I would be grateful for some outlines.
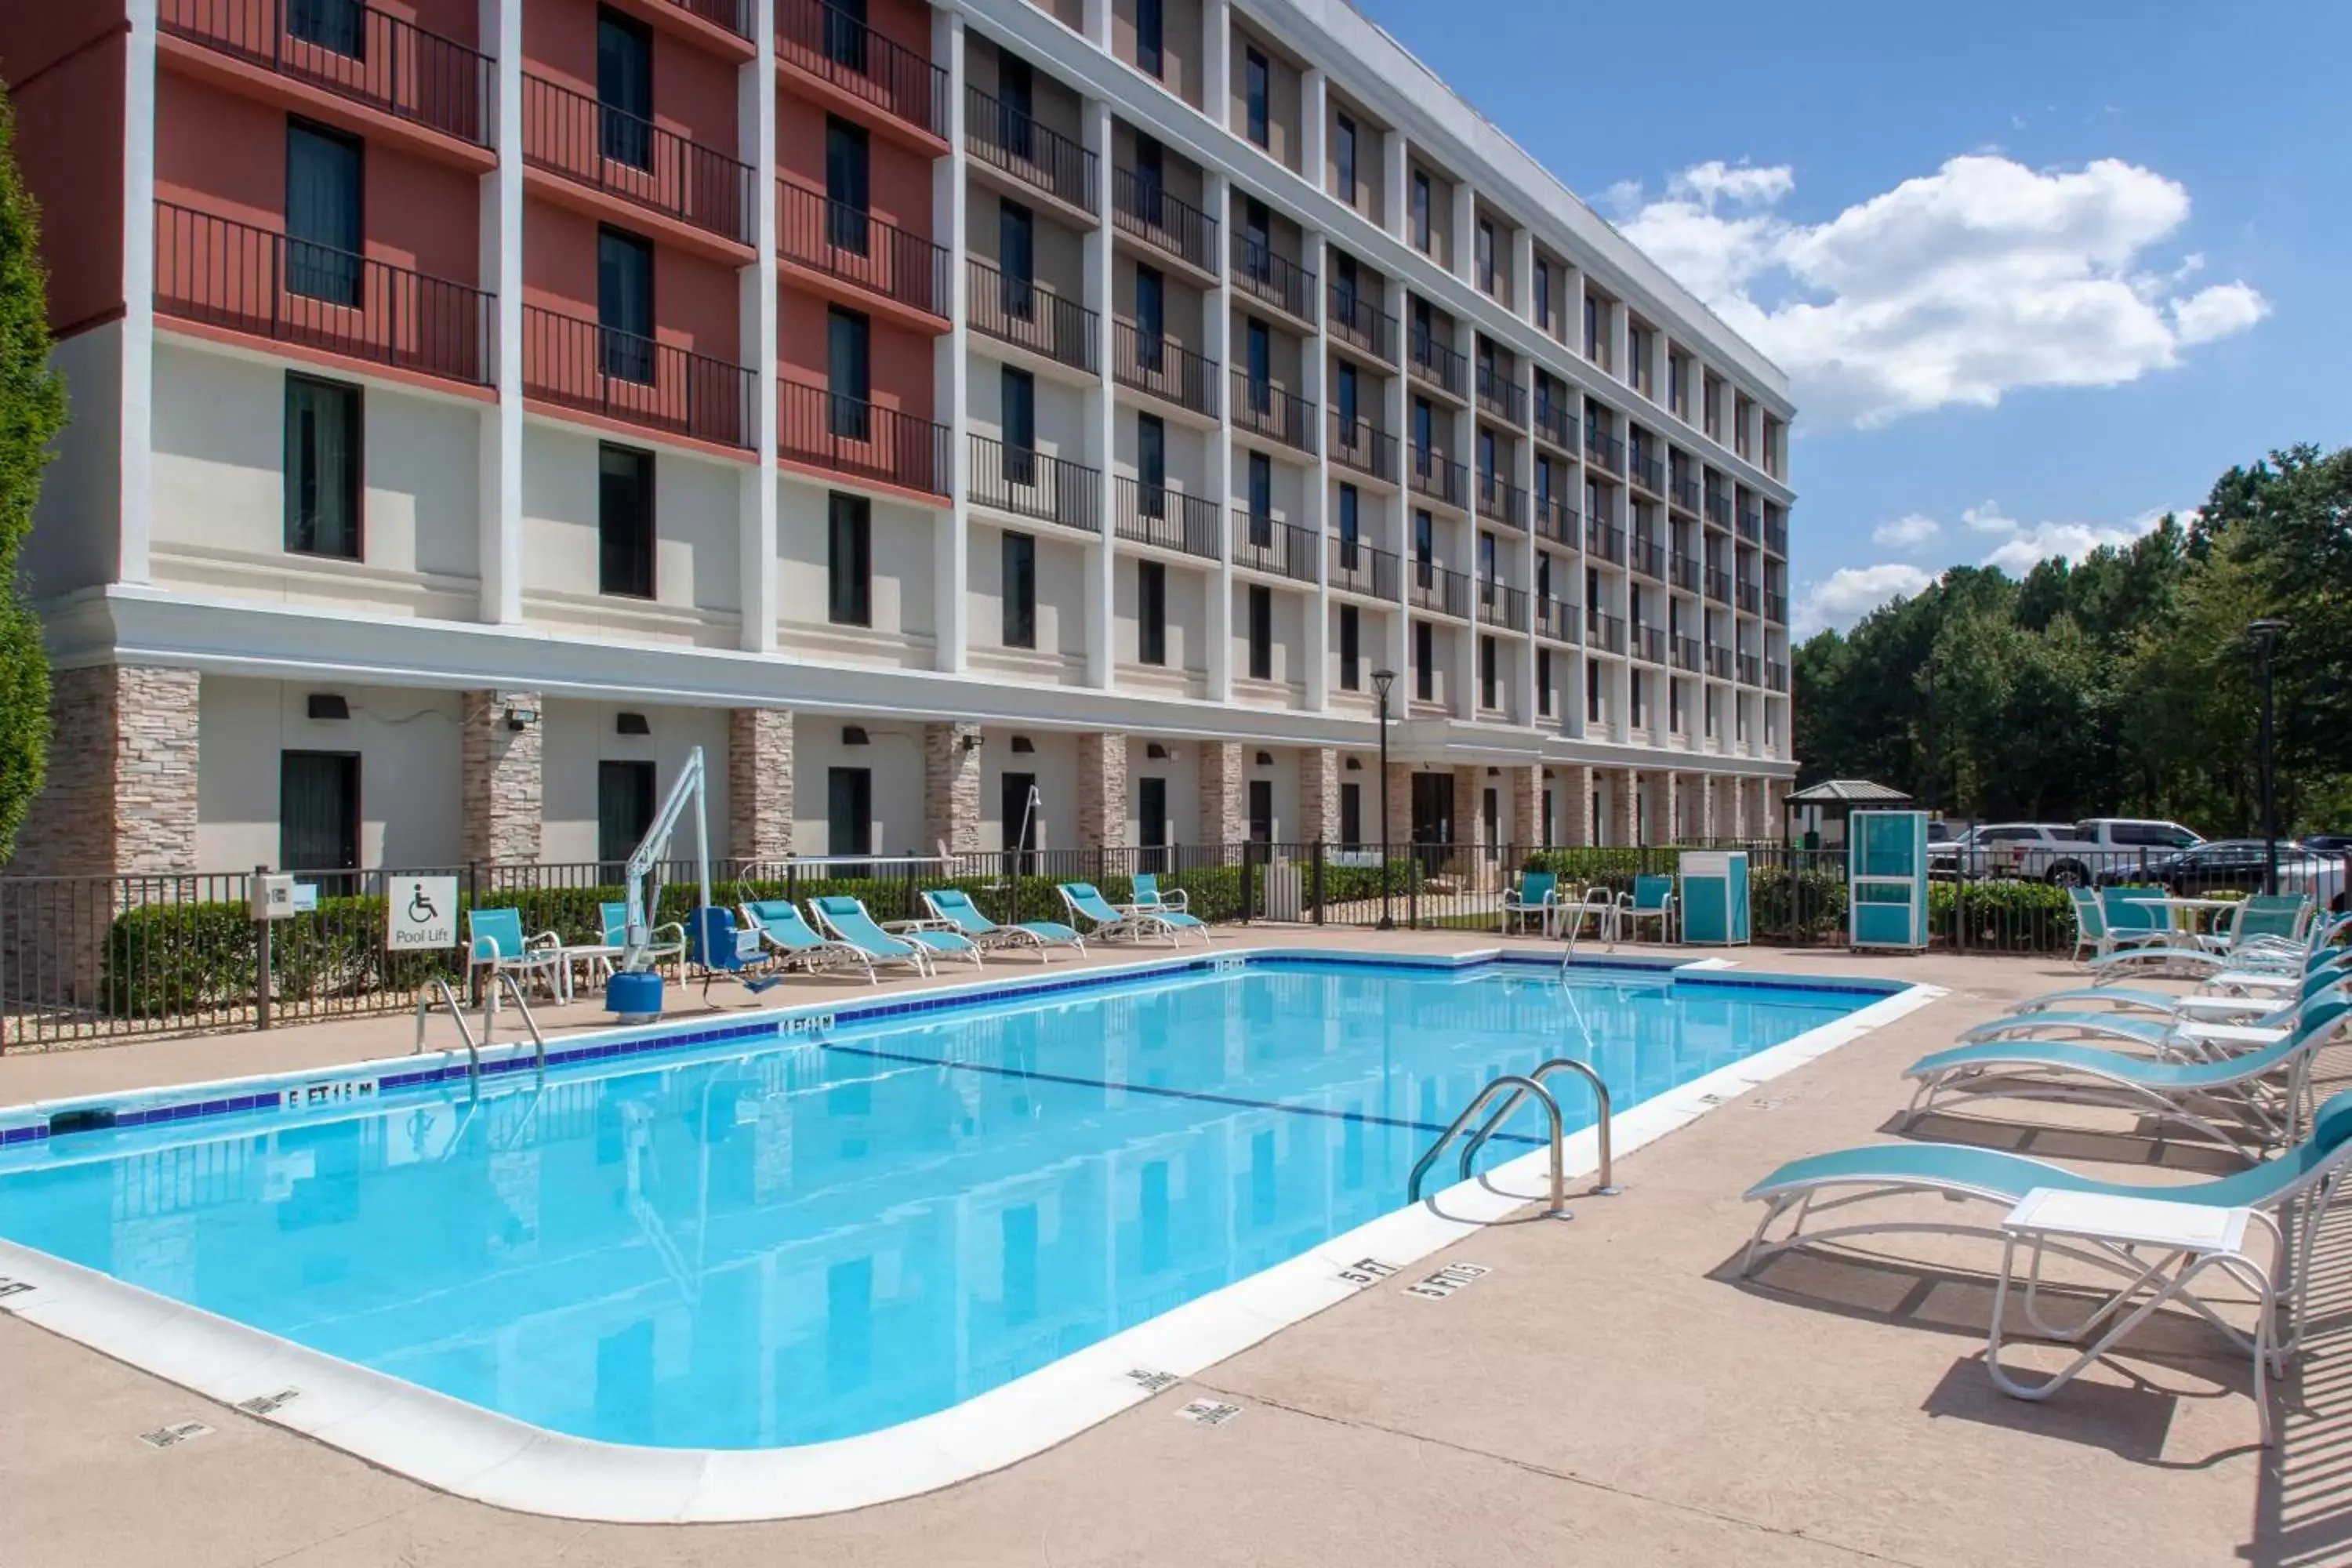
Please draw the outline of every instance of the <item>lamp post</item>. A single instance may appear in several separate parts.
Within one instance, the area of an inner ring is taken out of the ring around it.
[[[2273,748],[2273,675],[2275,646],[2286,627],[2284,620],[2266,617],[2252,622],[2246,629],[2261,659],[2262,703],[2260,731],[2260,784],[2265,852],[2264,893],[2275,894],[2277,890],[2277,829],[2275,811]]]
[[[1384,668],[1372,672],[1371,679],[1379,707],[1380,736],[1380,792],[1382,913],[1377,929],[1383,931],[1394,931],[1391,879],[1390,808],[1390,773],[1388,755],[1389,700],[1396,672]]]

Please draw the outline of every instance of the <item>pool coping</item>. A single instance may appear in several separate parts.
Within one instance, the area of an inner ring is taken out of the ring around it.
[[[1399,1271],[1543,1197],[1549,1152],[1539,1148],[939,1412],[857,1436],[774,1449],[641,1447],[560,1434],[344,1360],[2,1238],[0,1280],[22,1288],[0,1297],[0,1310],[173,1383],[445,1492],[518,1511],[603,1522],[738,1522],[834,1513],[919,1495],[1008,1466],[1067,1439],[1377,1282],[1353,1266],[1369,1258]],[[1249,967],[1251,961],[1464,968],[1494,963],[1558,971],[1559,959],[1495,948],[1454,954],[1371,954],[1285,947],[1182,954],[1087,970],[1061,983],[983,982],[875,1001],[775,1010],[735,1029],[676,1028],[627,1053],[587,1035],[548,1055],[552,1066],[788,1036],[794,1017],[894,1016],[1192,970]],[[1946,994],[1941,988],[1725,971],[1720,962],[1578,961],[1579,968],[1637,968],[1707,984],[1867,993],[1879,998],[1847,1015],[1616,1113],[1610,1122],[1615,1153],[1639,1149],[1753,1087],[1794,1069]],[[211,1108],[275,1094],[285,1110],[354,1107],[358,1094],[310,1102],[310,1087],[365,1081],[383,1089],[423,1087],[425,1054],[331,1069],[92,1099],[141,1112],[137,1126],[234,1113]],[[1580,1176],[1598,1163],[1598,1128],[1586,1128],[1565,1141],[1567,1169]],[[50,1111],[89,1107],[87,1100],[47,1102]],[[296,1105],[282,1100],[289,1087],[306,1091]]]

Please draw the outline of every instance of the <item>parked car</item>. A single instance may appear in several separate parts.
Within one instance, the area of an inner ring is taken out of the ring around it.
[[[2257,837],[2210,841],[2150,860],[2145,868],[2118,865],[2100,873],[2102,885],[2157,883],[2176,896],[2197,897],[2255,891],[2263,885],[2267,861],[2267,842]],[[2325,907],[2340,910],[2346,889],[2346,861],[2343,856],[2313,853],[2307,843],[2282,839],[2277,846],[2280,891],[2312,895]]]
[[[2091,886],[2110,870],[2137,870],[2143,862],[2200,844],[2201,837],[2179,824],[2148,819],[2097,818],[2072,824],[2003,823],[1983,825],[1947,844],[1928,847],[1930,875],[2030,879],[2064,886]]]
[[[2326,833],[2307,836],[2301,842],[2306,849],[2319,853],[2333,855],[2352,854],[2352,834]]]
[[[1950,878],[1964,874],[1972,879],[2021,874],[2030,849],[2062,844],[2071,830],[2065,824],[1987,823],[1970,827],[1946,841],[1928,845],[1927,862],[1930,877]]]

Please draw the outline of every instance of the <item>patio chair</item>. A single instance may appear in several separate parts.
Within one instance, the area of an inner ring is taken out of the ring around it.
[[[1205,946],[1209,939],[1205,925],[1189,915],[1118,908],[1109,903],[1092,883],[1057,883],[1057,891],[1075,919],[1087,922],[1087,936],[1106,942],[1163,939],[1171,946],[1177,945],[1180,929],[1200,929]]]
[[[560,935],[551,931],[525,937],[519,910],[509,907],[472,910],[467,912],[469,970],[512,973],[522,984],[537,978],[547,989],[550,997],[560,1002],[568,999],[565,954]]]
[[[1954,1099],[1995,1098],[2112,1106],[2178,1123],[2217,1140],[2253,1162],[2268,1149],[2291,1142],[2313,1058],[2341,1028],[2348,1004],[2333,985],[2324,997],[2304,1010],[2294,1027],[2268,1044],[2237,1056],[2187,1062],[2158,1060],[2078,1043],[2027,1040],[1965,1046],[1929,1055],[1905,1070],[1920,1085],[1902,1120],[1902,1130]]]
[[[838,895],[813,898],[809,903],[821,928],[866,953],[871,962],[909,964],[923,975],[934,973],[934,959],[943,954],[969,956],[976,968],[982,963],[978,948],[967,939],[948,931],[919,930],[908,922],[887,927],[873,919],[861,900],[851,896]]]
[[[1158,873],[1137,872],[1130,879],[1130,900],[1128,908],[1145,912],[1162,914],[1189,911],[1189,897],[1185,889],[1174,888],[1162,891],[1158,886]]]
[[[2244,976],[2263,982],[2256,995],[2241,989],[2210,989],[2183,993],[2116,985],[2087,985],[2052,992],[2008,1005],[2003,1013],[2013,1016],[2099,1005],[2126,1016],[2221,1022],[2252,1022],[2280,1006],[2279,995],[2290,990],[2301,1001],[2352,972],[2352,949],[2323,949],[2312,953],[2302,973],[2270,984],[2273,976]]]
[[[2120,932],[2111,924],[2106,906],[2097,893],[2084,888],[2068,888],[2067,892],[2075,918],[2077,939],[2072,958],[2079,962],[2087,949],[2095,959],[2106,956],[2121,949],[2154,944],[2176,946],[2171,932],[2141,926]]]
[[[998,922],[986,916],[962,889],[941,889],[923,891],[924,902],[937,920],[968,939],[983,952],[1022,948],[1033,950],[1042,963],[1050,962],[1050,948],[1069,946],[1084,956],[1084,940],[1074,927],[1053,921]]]
[[[751,900],[740,907],[746,929],[754,933],[761,948],[772,955],[780,969],[799,969],[812,973],[834,967],[847,967],[861,970],[870,984],[877,983],[869,956],[853,944],[826,937],[812,928],[797,905],[787,900]]]
[[[2345,930],[2346,921],[2305,923],[2298,930],[2296,923],[2273,911],[2260,911],[2250,917],[2241,914],[2243,931],[2233,930],[2230,944],[2219,950],[2185,942],[2155,944],[2112,952],[2091,960],[2089,967],[2097,973],[2117,976],[2168,973],[2186,977],[2216,980],[2224,973],[2283,974],[2291,983],[2315,950],[2333,943]]]
[[[687,950],[687,931],[683,922],[670,921],[650,927],[647,955],[656,966],[682,959]],[[626,940],[626,903],[622,901],[600,902],[600,911],[603,944],[616,951],[625,948]]]
[[[2253,894],[2239,902],[2225,929],[2202,939],[2200,944],[2216,952],[2245,951],[2258,946],[2302,948],[2306,945],[2317,907],[2311,900],[2297,894]]]
[[[1674,896],[1674,878],[1666,874],[1636,875],[1631,891],[1620,897],[1617,913],[1621,927],[1638,940],[1641,921],[1654,920],[1658,924],[1660,942],[1673,942]]]
[[[1535,917],[1541,933],[1548,938],[1551,934],[1558,908],[1559,887],[1556,874],[1548,871],[1526,870],[1521,873],[1517,886],[1507,894],[1502,907],[1504,934],[1510,934],[1515,920],[1522,930],[1530,916]]]

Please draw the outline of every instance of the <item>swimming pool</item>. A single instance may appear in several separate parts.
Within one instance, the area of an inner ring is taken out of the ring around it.
[[[972,990],[925,1013],[843,1007],[763,1039],[562,1064],[551,1070],[387,1088],[379,1077],[366,1096],[51,1137],[0,1152],[0,1238],[549,1434],[659,1450],[772,1450],[866,1437],[965,1405],[1293,1259],[1402,1207],[1411,1163],[1483,1082],[1558,1054],[1587,1057],[1627,1108],[1852,1017],[1890,990],[1517,963],[1403,964],[1265,954],[1093,973],[1070,988],[1007,996]],[[1539,1147],[1531,1109],[1488,1148],[1489,1165]],[[1591,1102],[1561,1079],[1570,1125],[1590,1125]]]

